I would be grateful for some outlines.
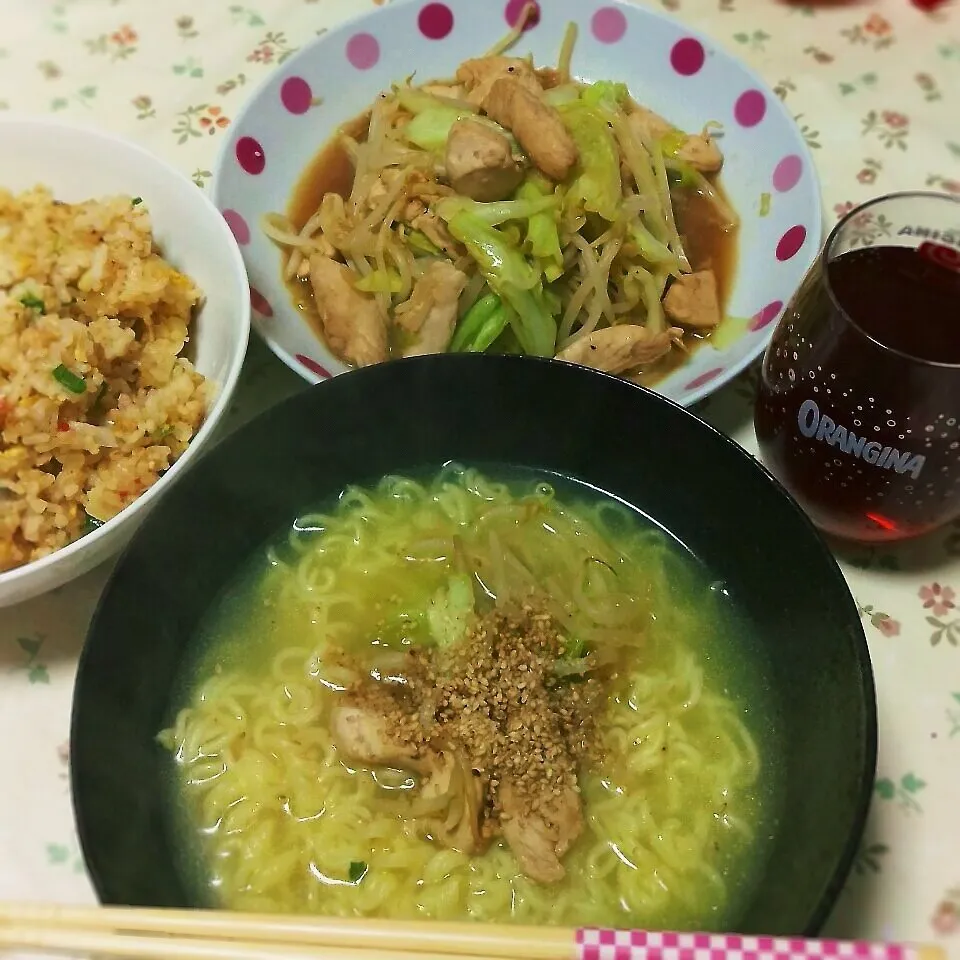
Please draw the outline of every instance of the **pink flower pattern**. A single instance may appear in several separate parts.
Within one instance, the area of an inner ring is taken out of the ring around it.
[[[960,616],[952,615],[956,609],[956,592],[952,586],[947,586],[935,581],[921,586],[916,594],[922,602],[922,608],[930,613],[925,617],[926,623],[934,629],[930,636],[930,646],[937,646],[943,642],[945,646],[960,647]]]
[[[874,624],[880,633],[888,637],[900,636],[901,626],[900,622],[888,616],[880,616]]]
[[[869,623],[882,635],[886,637],[895,637],[900,635],[901,631],[901,623],[897,620],[885,612],[875,610],[872,605],[861,605],[860,610],[861,616],[868,619]]]
[[[956,594],[952,587],[933,582],[920,588],[918,594],[923,603],[923,607],[932,611],[933,615],[937,617],[945,616],[956,607],[955,600]]]
[[[938,937],[952,936],[960,932],[960,886],[947,891],[943,899],[937,904],[930,922],[932,928]]]

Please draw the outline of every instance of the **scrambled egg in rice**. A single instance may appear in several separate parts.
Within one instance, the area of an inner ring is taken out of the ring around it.
[[[211,387],[183,355],[193,314],[203,295],[196,285],[162,258],[154,242],[149,214],[139,198],[113,197],[72,204],[60,203],[42,186],[15,196],[0,188],[0,573],[56,551],[121,511],[155,482],[185,450],[206,416]]]

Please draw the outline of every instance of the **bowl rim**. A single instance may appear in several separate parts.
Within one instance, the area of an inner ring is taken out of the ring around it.
[[[795,152],[799,153],[810,176],[815,202],[811,204],[809,236],[816,237],[816,247],[808,255],[803,274],[809,270],[824,245],[825,231],[822,180],[812,151],[793,116],[765,78],[719,39],[695,26],[661,11],[624,0],[605,0],[606,4],[622,10],[629,16],[646,17],[682,27],[686,35],[697,40],[708,50],[715,49],[740,70],[765,95],[769,105],[779,113],[796,135]],[[278,76],[317,55],[327,43],[335,41],[348,31],[384,16],[388,7],[381,6],[343,19],[329,30],[313,38],[251,88],[235,116],[233,125],[238,125],[251,115],[255,105]],[[674,401],[685,407],[693,406],[731,382],[758,359],[771,340],[776,324],[770,324],[767,331],[741,359],[725,368],[722,374],[684,393],[681,400]],[[314,384],[359,369],[354,366],[332,373],[329,378],[321,377],[306,368],[276,338],[273,325],[253,324],[253,330],[282,362],[307,383]],[[222,171],[232,162],[234,143],[229,135],[221,142],[216,154],[211,181],[211,198],[217,209],[221,207]],[[736,266],[733,276],[735,285],[745,258],[738,239]],[[391,9],[413,6],[424,0],[392,0]],[[333,133],[333,127],[317,148],[318,153]],[[501,5],[490,5],[487,10],[501,12]],[[803,277],[789,295],[794,297]],[[295,181],[287,191],[288,200],[295,186]]]
[[[99,143],[104,150],[124,150],[137,164],[152,165],[167,179],[176,180],[195,189],[197,203],[219,232],[241,286],[241,301],[235,305],[237,318],[237,336],[229,359],[227,375],[219,385],[217,395],[201,425],[184,452],[158,479],[153,485],[117,514],[94,530],[41,558],[0,573],[0,590],[20,585],[93,547],[118,530],[125,521],[147,508],[189,467],[227,412],[238,382],[248,347],[251,324],[251,308],[247,272],[239,246],[217,207],[207,195],[174,166],[138,143],[109,131],[81,123],[19,113],[0,114],[0,140],[6,127],[65,129]]]
[[[604,372],[567,363],[580,379],[598,378],[622,388],[649,395],[653,403],[665,404],[693,421],[760,477],[781,499],[820,556],[824,577],[836,582],[847,610],[847,632],[853,647],[864,713],[862,769],[858,772],[859,790],[852,807],[851,828],[841,849],[837,850],[834,867],[824,884],[820,898],[812,910],[800,935],[816,937],[829,917],[848,880],[861,842],[871,804],[878,757],[878,719],[876,686],[869,646],[856,601],[841,567],[828,544],[796,500],[763,463],[724,432],[688,408],[641,385]],[[148,533],[150,523],[160,523],[158,513],[139,529],[122,551],[99,596],[86,633],[77,668],[70,717],[71,742],[77,735],[82,707],[79,691],[87,683],[88,663],[93,642],[121,569],[140,537]],[[71,801],[81,852],[98,901],[102,903],[122,903],[124,899],[113,896],[88,832],[87,802],[92,790],[83,785],[78,764],[69,765]],[[384,376],[386,370],[401,364],[425,367],[439,362],[467,366],[481,362],[506,368],[532,363],[555,366],[560,362],[546,358],[473,354],[442,354],[399,359],[352,371],[353,376]],[[244,430],[269,417],[282,417],[287,406],[314,401],[319,389],[330,389],[322,383],[291,395],[254,417],[224,442],[241,443]]]

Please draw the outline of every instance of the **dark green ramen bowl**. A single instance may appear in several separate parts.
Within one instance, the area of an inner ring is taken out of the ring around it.
[[[836,562],[798,506],[752,456],[686,410],[625,381],[568,364],[511,357],[455,355],[404,360],[352,372],[306,390],[273,408],[222,442],[175,485],[147,519],[117,564],[90,627],[77,679],[72,724],[72,788],[80,837],[90,876],[103,903],[177,907],[197,905],[183,876],[167,805],[164,772],[169,761],[154,738],[168,718],[175,681],[197,627],[212,601],[262,545],[291,522],[299,512],[355,483],[369,484],[386,475],[418,472],[450,462],[543,470],[582,482],[628,503],[663,527],[723,581],[762,646],[778,716],[783,788],[778,826],[753,894],[734,925],[737,933],[813,936],[824,923],[842,887],[862,834],[875,770],[877,725],[871,666],[860,617]]]

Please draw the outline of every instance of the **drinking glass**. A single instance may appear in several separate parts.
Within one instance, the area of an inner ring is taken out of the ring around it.
[[[892,541],[922,534],[960,516],[960,199],[932,193],[898,193],[875,199],[849,212],[835,227],[783,315],[765,352],[754,421],[762,458],[823,532],[858,542]]]

